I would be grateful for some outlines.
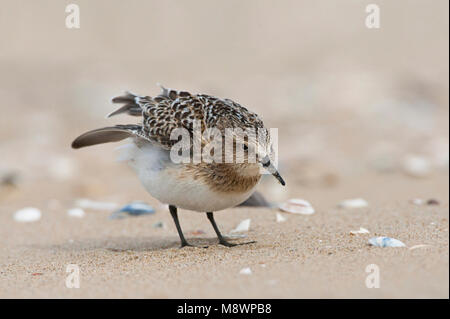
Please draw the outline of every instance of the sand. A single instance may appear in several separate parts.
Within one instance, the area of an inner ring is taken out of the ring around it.
[[[204,214],[180,211],[182,226],[190,243],[209,248],[179,248],[179,242],[175,227],[167,210],[161,206],[154,215],[117,220],[108,220],[109,212],[89,211],[84,218],[69,217],[62,209],[44,209],[42,219],[36,223],[21,224],[14,221],[11,214],[2,208],[0,216],[2,239],[0,250],[0,297],[7,298],[263,298],[449,298],[448,259],[449,226],[448,221],[448,183],[443,179],[408,181],[408,192],[404,191],[405,184],[397,183],[393,178],[371,178],[373,186],[379,188],[390,184],[389,194],[382,192],[376,197],[360,189],[358,193],[364,195],[371,205],[367,208],[349,209],[336,208],[336,200],[350,192],[343,187],[335,189],[332,196],[327,196],[321,191],[309,192],[308,197],[318,212],[309,216],[283,214],[289,219],[283,223],[275,222],[276,209],[262,208],[234,208],[216,214],[217,221],[226,234],[243,219],[251,218],[251,226],[247,238],[234,240],[239,243],[255,239],[258,243],[228,248],[218,245],[213,231]],[[367,240],[373,236],[389,236],[400,240],[410,247],[421,244],[430,245],[412,250],[408,248],[380,248],[368,246]],[[80,270],[80,288],[66,288],[66,269],[68,264],[77,264]],[[366,288],[366,267],[372,263],[380,267],[380,288]],[[440,206],[417,206],[408,202],[410,192],[440,199]],[[368,228],[370,234],[352,236],[349,232],[360,227]],[[153,229],[153,224],[160,221],[167,225],[166,229]],[[243,275],[238,272],[248,266],[252,271],[252,275]]]
[[[65,4],[29,1],[3,1],[0,22],[0,184],[0,298],[408,298],[449,298],[449,187],[448,0],[437,0],[424,6],[423,1],[377,1],[381,9],[381,29],[367,29],[364,1],[281,1],[275,6],[273,0],[212,2],[208,1],[79,1],[81,29],[65,28]],[[75,137],[88,130],[114,124],[136,123],[125,115],[106,120],[104,116],[113,110],[110,99],[126,90],[149,96],[159,93],[158,82],[168,87],[231,98],[261,115],[267,127],[278,128],[279,169],[288,186],[283,188],[269,175],[257,188],[273,204],[300,197],[311,202],[317,213],[307,216],[283,214],[288,221],[276,223],[277,209],[238,207],[216,213],[216,220],[225,234],[246,218],[252,219],[248,236],[236,242],[257,241],[253,244],[229,248],[218,246],[215,234],[205,215],[181,210],[180,221],[189,242],[210,248],[179,248],[178,235],[167,209],[146,193],[131,170],[116,161],[115,143],[76,151],[69,147]],[[82,198],[122,205],[140,199],[155,207],[156,214],[118,220],[108,219],[114,209],[99,211],[86,209],[82,218],[68,216],[67,210],[77,207],[76,200]],[[16,210],[34,206],[43,212],[40,221],[19,224],[13,217]],[[405,243],[407,248],[378,248],[367,245],[371,236],[390,236]],[[80,272],[80,288],[66,288],[67,266],[76,264]],[[374,264],[379,268],[380,288],[366,288],[367,266]],[[364,197],[370,206],[351,210],[337,208],[341,200]],[[414,198],[439,200],[439,206],[417,206],[410,202]],[[368,229],[370,234],[349,235],[361,227]],[[239,274],[246,266],[252,270],[252,275]],[[405,163],[418,165],[414,173]],[[152,227],[162,221],[167,228]],[[428,246],[410,250],[415,244]]]

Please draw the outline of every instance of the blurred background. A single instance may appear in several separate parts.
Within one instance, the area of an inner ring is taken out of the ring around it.
[[[198,297],[274,297],[278,298],[319,297],[448,297],[449,91],[449,2],[445,0],[368,1],[364,0],[235,0],[221,1],[199,0],[179,1],[57,0],[1,0],[0,21],[0,297]],[[79,150],[69,148],[74,138],[87,130],[122,123],[133,123],[137,119],[125,116],[104,119],[114,109],[109,99],[127,90],[146,95],[159,94],[158,82],[167,87],[233,99],[262,116],[267,127],[279,129],[279,169],[288,186],[282,188],[270,175],[257,187],[269,202],[282,202],[290,198],[308,199],[317,211],[313,216],[285,215],[290,221],[278,224],[274,209],[235,208],[215,215],[224,234],[245,218],[252,218],[249,237],[258,243],[230,250],[216,245],[216,236],[203,214],[183,213],[179,215],[187,238],[195,244],[210,245],[209,250],[178,250],[178,235],[166,208],[149,196],[126,164],[116,161],[118,142]],[[149,217],[107,221],[115,207],[140,199],[153,206],[157,213]],[[367,247],[368,236],[392,236],[410,246],[429,247],[412,251]],[[381,266],[383,289],[366,289],[364,268],[373,262]],[[66,265],[75,263],[82,268],[82,289],[66,289]],[[380,7],[380,29],[366,28],[366,6],[374,1]],[[80,7],[80,29],[66,29],[66,6],[73,2]],[[42,211],[42,221],[20,224],[20,209],[31,206]],[[370,206],[356,211],[336,208],[343,199],[362,197]],[[79,198],[108,204],[103,209],[69,210],[81,206]],[[350,230],[367,227],[371,234],[350,236]],[[239,275],[239,268],[252,267],[253,276]]]
[[[275,201],[323,188],[327,198],[336,194],[372,193],[374,197],[385,198],[388,185],[407,191],[417,177],[440,181],[448,187],[449,136],[448,1],[376,1],[380,8],[380,30],[365,27],[367,1],[212,1],[74,1],[80,7],[80,29],[68,29],[65,25],[67,1],[7,1],[3,1],[0,16],[0,78],[1,108],[0,143],[2,187],[0,198],[2,207],[19,207],[26,203],[45,206],[52,199],[67,201],[82,197],[122,201],[148,197],[126,165],[115,162],[114,145],[106,145],[75,151],[69,147],[73,138],[87,130],[117,123],[134,123],[135,118],[117,117],[107,120],[103,117],[113,109],[110,98],[127,90],[147,95],[159,93],[158,82],[168,87],[234,99],[262,116],[267,126],[279,128],[279,149],[280,167],[289,186],[281,191],[274,183],[263,182],[261,188]]]

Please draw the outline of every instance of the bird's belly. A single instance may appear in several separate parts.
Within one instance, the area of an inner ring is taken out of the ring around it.
[[[253,189],[243,193],[226,193],[213,190],[207,185],[191,177],[187,177],[176,169],[166,169],[156,172],[148,173],[144,171],[140,172],[139,177],[144,186],[151,195],[160,201],[175,206],[179,208],[201,212],[211,212],[221,210],[238,205],[247,199],[252,194]]]
[[[200,179],[196,179],[192,176],[186,173],[183,165],[176,165],[171,162],[166,152],[155,147],[149,146],[139,148],[133,144],[129,144],[123,147],[122,155],[122,159],[127,160],[130,166],[134,169],[143,185],[152,196],[163,203],[173,205],[179,208],[201,212],[211,212],[221,210],[238,205],[247,199],[253,193],[255,186],[244,192],[226,192],[216,191],[212,189]]]

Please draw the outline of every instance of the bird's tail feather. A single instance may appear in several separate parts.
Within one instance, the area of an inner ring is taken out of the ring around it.
[[[124,105],[117,109],[106,116],[108,118],[118,114],[127,113],[128,115],[137,116],[141,116],[142,114],[142,109],[138,103],[137,104],[137,99],[141,98],[141,97],[135,94],[130,92],[126,92],[126,94],[122,96],[114,97],[112,100],[113,103],[118,104],[124,104]]]

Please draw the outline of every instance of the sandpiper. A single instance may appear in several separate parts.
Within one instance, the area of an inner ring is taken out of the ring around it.
[[[147,191],[155,198],[164,203],[169,204],[169,209],[175,223],[181,242],[181,247],[191,246],[185,239],[178,219],[177,208],[206,213],[218,237],[220,244],[230,247],[238,245],[227,241],[222,235],[214,219],[213,212],[236,206],[250,197],[261,178],[263,168],[269,171],[284,186],[284,181],[271,161],[269,139],[265,138],[262,143],[250,138],[240,139],[234,136],[233,145],[238,141],[242,142],[245,158],[249,158],[250,149],[256,153],[256,162],[248,162],[237,161],[238,157],[234,151],[233,162],[208,161],[192,162],[175,162],[171,156],[171,150],[178,141],[171,136],[175,129],[185,129],[193,137],[195,123],[199,123],[202,134],[208,128],[215,127],[222,135],[228,128],[265,129],[262,120],[254,113],[230,99],[222,99],[204,94],[193,94],[161,87],[163,91],[155,97],[141,96],[128,92],[124,95],[113,98],[111,102],[123,105],[107,117],[124,113],[142,118],[140,124],[118,125],[92,130],[77,137],[71,145],[75,149],[108,142],[115,142],[129,138],[130,143],[121,146],[122,156],[135,171]],[[206,143],[201,135],[201,146]],[[189,154],[192,157],[192,143]]]

